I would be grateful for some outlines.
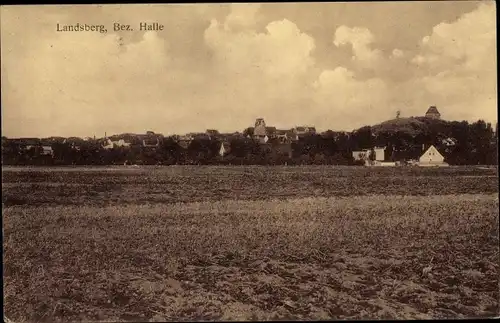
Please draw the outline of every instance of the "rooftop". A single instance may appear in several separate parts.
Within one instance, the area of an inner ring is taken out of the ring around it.
[[[440,114],[436,107],[434,106],[430,106],[426,113],[427,114]]]

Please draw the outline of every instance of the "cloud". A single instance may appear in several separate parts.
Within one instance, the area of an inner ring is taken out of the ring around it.
[[[262,33],[256,32],[256,27],[250,24],[253,18],[243,19],[234,8],[240,8],[235,5],[228,17],[223,23],[213,20],[205,32],[205,42],[212,52],[216,78],[212,86],[213,91],[217,91],[221,96],[213,99],[212,106],[221,108],[222,118],[230,118],[223,110],[228,110],[232,107],[238,107],[238,119],[232,122],[236,128],[243,128],[252,123],[254,118],[262,116],[275,121],[281,120],[283,124],[297,123],[304,108],[303,102],[310,96],[308,89],[311,69],[314,65],[314,60],[311,54],[315,47],[314,39],[302,31],[292,22],[286,19],[269,22]],[[234,24],[235,18],[238,22],[245,21],[244,28],[233,29],[227,26]],[[286,115],[281,112],[280,106],[287,110]],[[252,12],[251,17],[256,13]]]
[[[367,124],[380,122],[387,114],[388,90],[387,86],[383,80],[379,78],[373,78],[362,80],[357,79],[353,72],[343,67],[338,67],[333,70],[326,70],[321,73],[314,85],[315,91],[315,103],[331,111],[325,111],[322,117],[322,120],[316,120],[324,125],[329,124],[333,129],[344,130],[352,130],[352,128],[345,129],[345,126],[354,127],[358,127]]]
[[[364,66],[369,66],[376,63],[380,60],[382,55],[380,50],[371,48],[372,43],[374,43],[375,39],[374,35],[367,28],[357,27],[352,28],[342,25],[336,29],[334,40],[334,45],[338,47],[348,44],[352,45],[353,55],[354,53],[353,60],[355,60]]]
[[[260,8],[260,4],[254,4],[236,3],[229,6],[231,10],[229,14],[225,19],[224,28],[226,31],[230,30],[234,31],[238,31],[240,29],[245,29],[253,27],[257,21],[257,14]]]
[[[496,120],[497,95],[496,82],[496,35],[495,8],[493,3],[480,3],[476,10],[463,15],[453,22],[439,24],[434,27],[431,34],[422,38],[421,44],[422,50],[411,60],[417,67],[416,72],[421,76],[414,84],[423,86],[428,94],[428,104],[436,104],[442,107],[441,112],[443,116],[452,119],[464,118],[470,120],[485,118],[491,121]]]
[[[400,58],[404,56],[405,55],[404,51],[401,50],[396,48],[396,49],[393,50],[391,56],[393,58]]]
[[[416,55],[411,61],[413,63],[418,65],[422,65],[426,62],[426,58],[423,56],[419,54],[420,55]]]
[[[443,118],[450,120],[466,120],[473,121],[482,118],[490,122],[496,121],[497,92],[496,85],[496,43],[495,8],[493,3],[482,3],[475,10],[464,14],[454,21],[439,23],[432,29],[432,33],[421,38],[419,50],[413,53],[413,58],[409,53],[395,47],[389,57],[385,57],[380,50],[374,47],[375,37],[367,28],[342,26],[336,29],[334,44],[338,47],[351,43],[354,56],[352,71],[342,67],[336,69],[323,71],[316,82],[315,103],[320,106],[329,107],[335,117],[331,118],[331,124],[351,124],[355,127],[364,124],[377,123],[392,117],[394,111],[401,109],[405,116],[422,116],[430,105],[437,105]],[[405,74],[398,74],[400,70],[404,70]],[[371,74],[365,71],[372,70]]]
[[[442,5],[450,10],[431,10],[427,5],[407,5],[421,13],[408,30],[393,31],[407,26],[409,22],[391,22],[385,27],[378,21],[351,15],[332,20],[332,13],[317,15],[324,6],[303,9],[299,6],[250,4],[178,6],[115,6],[89,7],[85,12],[71,7],[2,7],[2,131],[9,136],[86,135],[109,133],[156,131],[168,134],[216,128],[222,131],[242,130],[252,124],[255,118],[264,117],[268,123],[283,128],[303,123],[313,124],[319,129],[352,129],[361,125],[380,122],[392,117],[399,108],[404,116],[424,114],[429,105],[436,105],[445,119],[496,118],[496,54],[494,4],[482,4],[473,10],[470,4]],[[165,29],[158,33],[142,33],[112,34],[111,22],[135,23],[140,15],[143,20],[165,22]],[[56,33],[53,24],[79,22],[84,15],[92,22],[107,24],[110,34],[88,33]],[[391,10],[395,14],[415,11],[382,4],[378,10]]]
[[[150,110],[160,109],[161,100],[165,98],[163,86],[159,80],[167,79],[169,64],[165,42],[154,32],[147,32],[139,42],[121,46],[119,37],[114,34],[105,35],[97,33],[65,33],[34,43],[32,48],[20,57],[6,56],[7,62],[16,59],[19,64],[9,64],[7,83],[9,88],[19,90],[6,92],[6,102],[16,101],[17,109],[3,110],[7,128],[19,126],[18,119],[37,119],[39,124],[45,124],[54,134],[71,132],[82,136],[90,128],[97,128],[104,133],[106,127],[118,130],[139,130],[134,126],[136,121],[150,117],[141,106],[146,101]],[[150,100],[152,96],[157,102]]]
[[[351,130],[363,125],[377,123],[394,117],[395,111],[401,109],[406,116],[424,114],[429,105],[438,105],[444,118],[452,120],[492,118],[497,111],[492,108],[497,96],[492,96],[496,81],[487,77],[487,73],[494,75],[479,64],[496,64],[492,58],[491,20],[486,7],[479,7],[477,12],[468,13],[445,28],[442,23],[435,27],[432,34],[423,38],[418,52],[414,52],[413,60],[425,65],[409,69],[412,51],[393,48],[386,57],[381,50],[375,47],[375,36],[368,28],[339,26],[335,31],[334,44],[337,48],[351,44],[354,60],[348,65],[319,71],[312,55],[315,48],[314,39],[305,33],[301,32],[293,22],[286,20],[272,22],[267,25],[265,33],[256,33],[251,24],[246,24],[245,29],[231,30],[223,27],[228,24],[213,21],[205,34],[205,40],[213,51],[225,83],[221,93],[231,93],[231,99],[226,95],[221,105],[236,101],[241,110],[241,118],[249,119],[255,116],[262,116],[289,125],[301,120],[305,123],[314,124],[320,129],[338,129]],[[467,28],[457,28],[458,32],[454,32],[456,24],[475,25],[475,20],[484,19],[475,32]],[[460,56],[450,64],[457,50],[468,53],[467,60]],[[452,41],[459,37],[464,38],[462,42]],[[487,48],[471,50],[469,46]],[[473,83],[476,76],[481,81]]]
[[[308,35],[300,31],[294,23],[285,19],[281,21],[273,21],[266,26],[266,33],[257,33],[252,30],[235,32],[225,29],[214,19],[205,33],[205,40],[207,44],[213,51],[223,68],[235,74],[252,73],[264,74],[271,78],[281,78],[306,72],[314,63],[310,53],[314,48],[314,40]]]
[[[485,68],[484,57],[491,61],[495,56],[495,41],[496,35],[495,8],[493,3],[481,3],[477,9],[460,17],[459,19],[451,23],[442,23],[435,26],[431,35],[424,37],[421,41],[423,48],[424,59],[420,61],[420,64],[428,65],[427,68],[435,68],[443,64],[450,65],[460,65],[471,71],[483,70]]]

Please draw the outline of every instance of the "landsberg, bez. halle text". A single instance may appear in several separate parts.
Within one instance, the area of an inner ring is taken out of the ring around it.
[[[77,32],[90,31],[94,32],[107,33],[107,30],[104,25],[81,24],[79,23],[67,25],[57,23],[56,27],[56,31],[59,32],[65,32],[69,31],[72,32],[76,31]]]

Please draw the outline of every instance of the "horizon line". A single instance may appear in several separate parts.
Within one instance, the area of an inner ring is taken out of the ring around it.
[[[66,136],[62,135],[36,136],[22,136],[10,137],[4,134],[0,135],[8,139],[18,139],[31,138],[44,139],[56,137],[65,138],[78,138],[82,139],[87,138],[91,138],[100,139],[109,137],[129,134],[132,135],[140,135],[147,134],[147,132],[152,132],[156,135],[160,135],[166,137],[180,136],[192,134],[206,134],[210,130],[214,130],[221,134],[234,134],[241,133],[249,128],[255,128],[254,124],[242,130],[228,131],[219,131],[218,129],[210,128],[205,129],[205,131],[188,131],[181,134],[179,133],[164,134],[163,132],[157,132],[153,130],[146,130],[142,133],[136,132],[127,132],[115,133],[107,136],[106,131],[103,137],[97,137],[94,133],[94,135],[79,136],[73,135]],[[366,125],[350,130],[335,130],[331,128],[324,130],[313,125],[294,126],[286,129],[283,128],[279,129],[277,127],[266,125],[266,127],[273,127],[279,130],[289,131],[299,127],[316,128],[316,133],[324,133],[329,131],[338,132],[351,133],[365,127],[371,127],[382,124],[386,122],[400,119],[427,118],[424,116],[411,116],[409,117],[403,117],[395,118],[383,121],[374,125]],[[440,118],[435,120],[450,122],[461,122],[474,123],[480,121],[490,124],[492,128],[496,128],[499,119],[494,120],[494,123],[484,118],[480,118],[474,121],[468,120],[449,120]],[[258,119],[266,119],[264,118],[255,118]]]

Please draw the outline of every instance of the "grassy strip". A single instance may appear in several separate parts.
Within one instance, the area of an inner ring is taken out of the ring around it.
[[[307,166],[307,167],[278,167],[274,168],[254,167],[229,168],[217,167],[171,167],[130,170],[122,170],[118,168],[113,172],[80,168],[73,171],[54,171],[46,169],[15,171],[3,171],[2,176],[3,184],[2,199],[4,206],[23,205],[53,206],[62,205],[84,206],[89,205],[101,206],[132,204],[160,204],[180,202],[188,203],[192,202],[231,199],[245,200],[284,199],[307,197],[353,196],[378,194],[397,195],[429,195],[498,193],[498,179],[495,170],[479,170],[474,168],[426,169],[418,169],[396,168],[389,171],[383,168],[343,168]]]

